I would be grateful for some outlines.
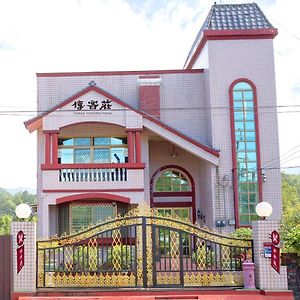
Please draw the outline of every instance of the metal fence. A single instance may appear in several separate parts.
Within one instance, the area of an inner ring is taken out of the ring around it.
[[[243,286],[242,263],[245,258],[252,259],[252,240],[243,240],[221,235],[199,227],[179,218],[174,219],[169,216],[162,216],[152,209],[140,209],[132,210],[124,217],[118,217],[76,234],[61,238],[37,242],[37,288],[48,288],[85,287],[89,288],[134,287],[182,287]]]

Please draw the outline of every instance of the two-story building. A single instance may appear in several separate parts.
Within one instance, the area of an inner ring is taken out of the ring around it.
[[[241,226],[251,226],[251,221],[257,218],[255,207],[258,202],[263,200],[273,204],[272,218],[279,219],[281,215],[281,201],[280,170],[264,168],[269,161],[279,156],[278,127],[276,113],[276,98],[273,41],[277,31],[254,2],[250,4],[213,5],[191,48],[183,69],[177,70],[164,70],[64,73],[37,73],[38,94],[37,109],[41,113],[24,124],[30,132],[37,131],[37,187],[39,226],[39,236],[44,237],[74,231],[118,214],[123,214],[145,201],[152,207],[158,208],[162,214],[178,215],[212,228],[228,231]]]

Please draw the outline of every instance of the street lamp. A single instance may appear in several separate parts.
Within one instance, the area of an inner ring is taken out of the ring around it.
[[[256,205],[256,211],[257,215],[263,219],[264,220],[272,214],[273,209],[270,203],[263,201]]]
[[[16,216],[20,219],[24,219],[28,218],[31,214],[32,211],[31,210],[30,206],[24,203],[21,203],[23,204],[19,204],[16,208],[15,210]]]

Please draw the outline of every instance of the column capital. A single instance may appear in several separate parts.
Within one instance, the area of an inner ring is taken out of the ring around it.
[[[142,132],[143,128],[127,128],[126,127],[125,132]]]
[[[57,133],[58,135],[59,131],[60,130],[43,130],[44,135],[45,134],[50,133],[50,134]]]

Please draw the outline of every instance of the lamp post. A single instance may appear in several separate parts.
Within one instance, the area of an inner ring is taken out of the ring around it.
[[[272,214],[273,209],[270,203],[263,201],[256,205],[256,212],[258,216],[264,220]]]
[[[32,215],[32,211],[29,205],[23,203],[16,206],[15,212],[18,220],[11,223],[12,246],[13,268],[13,281],[12,292],[27,292],[34,293],[36,290],[36,268],[34,267],[36,263],[36,223],[28,221],[30,222],[24,221]]]
[[[32,212],[30,206],[24,203],[20,204],[15,208],[15,210],[16,216],[20,219],[26,219],[30,216]]]

